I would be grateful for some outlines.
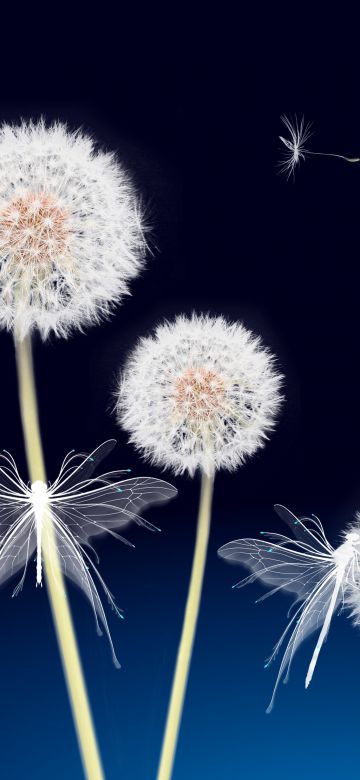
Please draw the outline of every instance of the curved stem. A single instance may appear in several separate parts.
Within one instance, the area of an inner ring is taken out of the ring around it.
[[[42,552],[50,602],[67,686],[86,778],[90,780],[100,780],[104,778],[83,675],[70,611],[66,598],[65,582],[62,574],[53,525],[50,513],[46,512],[41,523],[46,526],[46,532],[43,536]],[[15,345],[18,376],[19,398],[28,467],[31,482],[40,480],[46,483],[46,475],[40,433],[31,347],[30,337],[20,340],[15,337]]]
[[[345,156],[340,154],[315,152],[314,151],[304,150],[305,153],[308,154],[315,156],[326,156],[333,157],[341,159],[350,163],[356,163],[360,162],[360,158],[358,157],[353,157],[355,158]]]
[[[213,477],[209,477],[203,474],[202,479],[196,541],[190,582],[181,637],[178,652],[167,719],[157,780],[170,780],[175,757],[176,748],[190,665],[200,604],[201,594],[205,568],[210,527],[213,486]]]

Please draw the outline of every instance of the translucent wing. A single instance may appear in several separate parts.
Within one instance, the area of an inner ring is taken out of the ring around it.
[[[64,459],[58,477],[52,485],[52,490],[57,489],[61,482],[62,489],[68,491],[82,483],[86,484],[103,459],[112,451],[117,441],[112,439],[103,443],[89,454],[70,452]]]
[[[29,497],[30,491],[27,485],[20,479],[15,462],[10,454],[4,451],[0,455],[0,538],[4,535],[5,531],[16,521],[29,505]]]
[[[30,506],[30,501],[7,501],[2,499],[0,494],[0,540],[4,537],[6,531],[18,521]],[[0,485],[0,492],[1,490],[1,483]]]
[[[100,584],[106,595],[108,601],[118,616],[122,615],[91,556],[83,546],[88,546],[97,558],[96,553],[89,542],[90,537],[107,532],[127,543],[129,543],[115,531],[124,527],[132,520],[154,530],[152,525],[138,515],[138,511],[151,504],[167,501],[176,494],[176,490],[169,484],[161,480],[144,477],[133,478],[110,484],[107,476],[92,480],[92,484],[105,483],[91,490],[84,490],[82,483],[67,491],[57,491],[50,496],[50,511],[55,525],[57,546],[62,570],[65,576],[69,577],[84,593],[90,602],[95,616],[97,628],[100,634],[100,621],[108,636],[115,665],[119,666],[114,650],[106,617],[97,588]]]
[[[26,574],[28,562],[34,552],[36,545],[35,524],[32,509],[16,508],[11,514],[11,523],[10,516],[7,512],[5,521],[6,529],[1,536],[0,545],[0,584],[2,584],[12,577],[22,568],[23,572],[21,579],[13,593],[14,596],[21,590]]]
[[[334,568],[334,561],[330,555],[320,555],[315,552],[309,552],[305,546],[284,536],[269,533],[270,541],[245,538],[230,542],[219,549],[218,554],[229,562],[240,564],[252,572],[249,576],[237,583],[236,587],[242,587],[255,581],[259,580],[266,584],[275,586],[273,590],[266,594],[265,598],[280,589],[295,593],[302,600],[311,591],[316,583],[320,581],[327,568]],[[272,542],[274,535],[279,542]]]
[[[139,477],[116,481],[117,473],[92,480],[93,489],[84,489],[81,484],[70,490],[62,491],[62,486],[51,495],[51,504],[65,524],[69,526],[79,539],[86,541],[93,536],[106,532],[114,533],[116,530],[123,529],[131,520],[152,530],[156,528],[139,514],[149,505],[158,504],[169,500],[175,496],[177,492],[175,488],[165,481],[148,477]],[[115,477],[115,482],[110,482],[110,476]]]
[[[20,479],[14,459],[4,450],[0,455],[0,585],[15,575],[19,570],[23,569],[22,578],[12,594],[16,595],[22,587],[25,578],[28,562],[34,552],[36,545],[35,526],[33,513],[29,496],[30,491],[27,485]]]
[[[77,540],[62,521],[56,511],[51,510],[51,514],[55,535],[60,564],[63,574],[74,582],[83,592],[90,602],[94,614],[98,635],[102,634],[100,623],[104,628],[109,640],[114,663],[119,669],[120,665],[116,656],[105,612],[96,585],[100,584],[112,608],[118,616],[122,617],[121,612],[117,607],[111,594],[92,559],[82,547],[81,543]],[[48,541],[45,537],[47,532],[45,527],[44,534],[44,544]]]
[[[292,659],[300,644],[314,631],[321,630],[320,637],[307,675],[307,685],[311,678],[321,646],[326,637],[332,616],[343,597],[342,581],[338,579],[338,569],[333,554],[333,549],[327,541],[320,522],[315,518],[309,520],[309,527],[306,520],[300,520],[284,507],[277,505],[277,512],[293,530],[297,537],[295,540],[279,534],[263,533],[269,540],[242,539],[231,542],[219,549],[219,555],[232,563],[240,563],[252,573],[237,584],[237,588],[258,580],[274,587],[258,600],[260,601],[280,590],[296,593],[297,598],[293,607],[298,605],[266,664],[266,668],[273,661],[286,637],[288,641],[280,667],[272,698],[267,712],[271,711],[278,684],[284,675],[287,682]]]
[[[61,567],[64,574],[80,587],[90,602],[94,613],[98,630],[101,623],[108,635],[115,664],[118,665],[110,635],[107,621],[97,587],[101,585],[111,606],[121,618],[121,613],[86,547],[91,549],[98,564],[98,558],[89,540],[97,535],[107,532],[129,544],[118,532],[133,521],[150,529],[156,529],[138,513],[151,504],[157,504],[168,500],[176,495],[176,489],[165,481],[148,477],[139,477],[124,479],[121,471],[108,472],[97,477],[92,476],[96,466],[115,444],[112,440],[100,446],[89,456],[79,456],[71,455],[65,460],[58,479],[50,486],[47,492],[49,511],[53,519]]]
[[[109,440],[94,450],[90,455],[71,453],[64,459],[58,478],[48,486],[43,486],[46,496],[43,511],[52,517],[61,568],[65,575],[80,587],[90,601],[99,633],[101,623],[109,638],[115,664],[118,666],[105,614],[97,587],[100,584],[117,615],[121,617],[121,613],[87,549],[88,546],[97,557],[89,541],[91,537],[107,532],[125,541],[117,532],[132,520],[151,529],[156,528],[138,514],[147,506],[165,501],[176,495],[176,489],[165,481],[144,477],[124,479],[124,471],[109,472],[93,478],[94,470],[115,445],[115,440]],[[52,535],[47,537],[49,527],[37,518],[34,487],[21,481],[14,459],[9,453],[3,451],[0,455],[0,584],[23,567],[23,574],[14,594],[22,587],[29,558],[37,547],[37,567],[41,578],[41,556],[44,543],[51,546]]]
[[[275,646],[272,654],[266,663],[264,668],[267,668],[277,655],[285,639],[289,637],[288,642],[280,666],[272,696],[266,712],[270,713],[273,707],[275,696],[280,681],[284,676],[284,683],[288,681],[292,660],[296,651],[305,639],[316,630],[322,631],[326,620],[329,624],[320,644],[318,644],[309,669],[306,681],[306,688],[310,681],[322,644],[325,640],[332,616],[343,599],[343,587],[337,588],[336,571],[332,570],[327,572],[320,581],[311,591],[295,613]]]
[[[277,504],[273,507],[279,516],[291,529],[295,537],[300,541],[309,546],[313,550],[317,550],[320,554],[327,553],[331,553],[335,550],[329,543],[327,539],[322,525],[319,519],[314,514],[311,518],[305,517],[298,518],[288,509],[282,505]]]

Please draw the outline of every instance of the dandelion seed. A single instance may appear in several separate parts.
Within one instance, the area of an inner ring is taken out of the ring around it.
[[[281,115],[281,120],[284,124],[289,134],[289,139],[280,135],[279,137],[286,149],[283,153],[282,159],[278,164],[279,172],[285,174],[288,179],[295,174],[295,168],[309,155],[315,156],[334,157],[352,163],[360,162],[360,158],[356,157],[349,157],[339,154],[316,152],[310,150],[306,147],[306,143],[313,134],[311,131],[312,123],[305,123],[304,116],[299,122],[296,116],[293,121],[285,115]]]
[[[281,119],[289,133],[290,138],[287,139],[282,136],[278,136],[287,150],[283,155],[283,159],[279,164],[279,169],[281,173],[285,173],[288,178],[294,174],[295,168],[299,164],[301,160],[305,160],[305,155],[308,153],[305,147],[306,142],[311,136],[311,123],[305,124],[304,117],[299,122],[296,117],[293,123],[284,114]]]

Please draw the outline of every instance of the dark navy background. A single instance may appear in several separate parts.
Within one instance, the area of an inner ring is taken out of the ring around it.
[[[360,155],[359,61],[350,42],[351,18],[318,24],[301,9],[272,17],[257,8],[239,21],[224,11],[220,18],[203,17],[146,19],[138,12],[117,22],[103,9],[93,34],[69,17],[66,33],[56,44],[46,33],[36,47],[24,30],[25,45],[17,44],[18,66],[8,64],[0,89],[0,117],[3,122],[43,114],[89,131],[106,147],[117,151],[133,176],[146,205],[152,230],[147,270],[132,284],[132,293],[109,322],[66,340],[35,341],[35,358],[48,479],[55,479],[63,456],[71,449],[90,450],[106,438],[116,436],[119,444],[103,466],[159,476],[159,472],[140,460],[116,426],[113,411],[117,372],[139,335],[148,333],[162,318],[194,310],[228,315],[257,332],[277,355],[286,379],[286,404],[279,424],[267,447],[235,474],[220,474],[216,481],[213,523],[200,618],[173,780],[205,780],[336,778],[357,770],[360,632],[343,616],[335,620],[309,691],[303,689],[314,637],[298,652],[288,687],[281,686],[273,715],[265,716],[277,669],[263,670],[263,663],[285,625],[288,600],[280,595],[255,607],[261,588],[230,589],[242,572],[217,559],[217,547],[232,539],[266,530],[284,531],[271,506],[279,501],[298,513],[318,513],[332,543],[360,506],[359,275],[360,240],[359,221],[360,167],[329,159],[310,158],[299,169],[295,183],[278,176],[280,113],[304,115],[315,123],[311,149]],[[90,607],[81,594],[70,587],[75,622],[107,779],[148,780],[155,777],[192,559],[199,481],[165,475],[178,486],[179,499],[146,515],[163,529],[160,535],[129,527],[135,551],[108,537],[96,540],[103,576],[126,615],[126,622],[108,616],[122,670],[114,669],[106,639],[96,638]],[[15,581],[0,591],[0,773],[4,780],[79,778],[83,777],[45,589],[35,589],[35,568],[30,568],[22,596],[10,599]],[[18,407],[12,339],[1,333],[1,447],[11,450],[24,476],[26,471]]]

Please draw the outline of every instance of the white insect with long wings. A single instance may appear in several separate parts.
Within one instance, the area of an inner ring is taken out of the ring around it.
[[[122,615],[91,556],[86,548],[93,552],[97,565],[100,561],[88,539],[107,532],[129,545],[134,546],[116,532],[124,528],[131,520],[151,530],[159,530],[138,515],[138,511],[151,504],[165,501],[176,495],[176,489],[166,482],[155,478],[141,477],[123,478],[124,473],[131,470],[108,472],[97,477],[91,476],[100,462],[112,449],[116,442],[110,439],[88,455],[71,452],[64,459],[57,479],[51,485],[38,481],[27,485],[20,477],[14,459],[6,450],[0,454],[0,585],[8,580],[23,567],[21,579],[13,591],[13,597],[22,589],[29,562],[36,550],[36,585],[42,585],[42,551],[47,531],[46,516],[51,517],[61,568],[64,574],[82,589],[91,604],[95,617],[97,632],[101,635],[100,620],[108,636],[115,665],[119,666],[114,649],[106,617],[96,584],[96,580],[100,583],[111,606],[120,618]]]
[[[282,505],[276,505],[275,509],[280,517],[292,528],[295,538],[268,532],[261,532],[265,539],[260,540],[248,538],[232,541],[220,548],[219,555],[227,561],[240,564],[251,571],[250,575],[233,586],[239,588],[258,580],[274,587],[256,601],[261,601],[282,590],[296,594],[296,599],[288,613],[290,620],[266,663],[265,668],[275,659],[285,639],[288,639],[267,713],[272,710],[276,692],[281,679],[287,682],[294,654],[304,639],[316,630],[320,631],[305,680],[305,688],[310,684],[322,645],[327,637],[333,615],[346,600],[347,588],[358,588],[360,576],[360,528],[349,529],[344,535],[344,542],[334,549],[326,538],[322,524],[314,514],[309,518],[298,518]]]

